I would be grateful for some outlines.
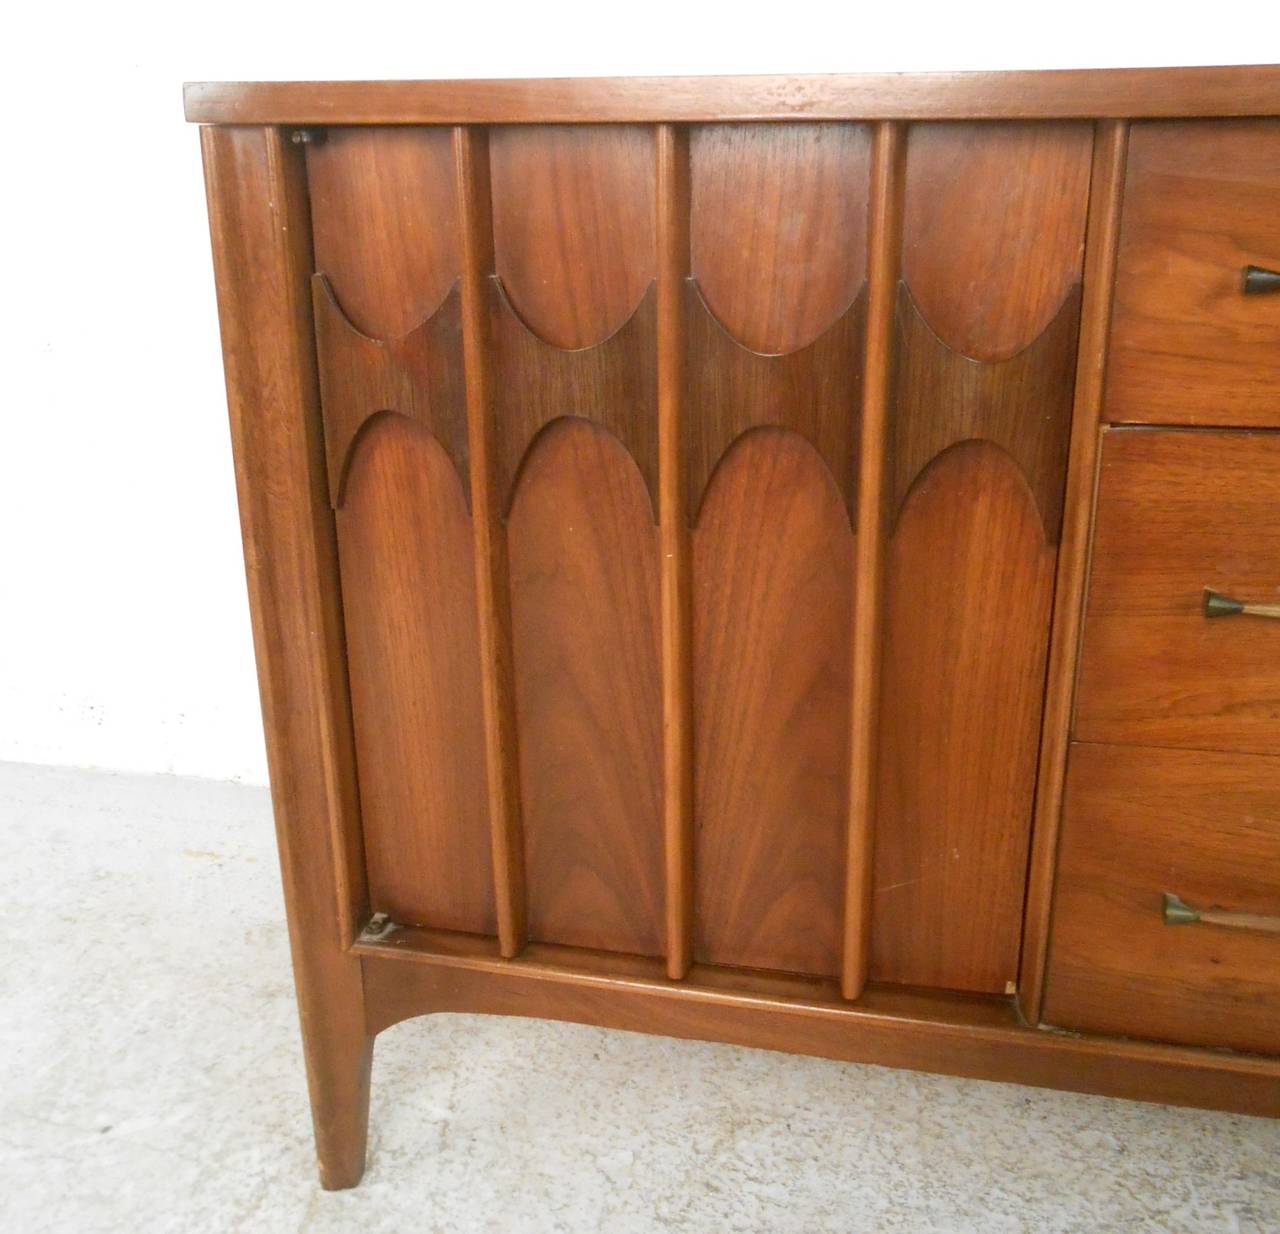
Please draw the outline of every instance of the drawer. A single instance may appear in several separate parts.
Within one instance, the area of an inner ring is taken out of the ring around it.
[[[1105,411],[1111,421],[1248,426],[1280,426],[1280,293],[1244,294],[1243,271],[1249,264],[1280,272],[1280,119],[1137,123],[1131,130],[1119,246]]]
[[[1070,755],[1046,984],[1044,1021],[1059,1027],[1270,1053],[1280,1052],[1280,934],[1266,929],[1280,929],[1280,759],[1264,756],[1076,745]],[[1193,909],[1255,915],[1250,929],[1211,923],[1165,924],[1164,895],[1173,894]]]
[[[1280,602],[1280,434],[1197,430],[1115,429],[1104,440],[1073,736],[1084,741],[1280,754],[1280,621],[1249,615],[1205,617],[1205,588],[1250,602]]]

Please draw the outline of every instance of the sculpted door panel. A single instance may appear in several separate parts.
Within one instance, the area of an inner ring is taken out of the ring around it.
[[[314,245],[317,345],[331,497],[335,504],[362,817],[372,908],[402,922],[491,934],[496,927],[486,788],[472,528],[468,504],[466,417],[462,385],[462,338],[456,286],[460,268],[452,144],[448,130],[418,128],[336,129],[306,148]]]
[[[882,678],[872,974],[880,980],[1003,993],[1016,978],[1057,539],[1060,527],[1071,410],[1092,132],[1089,124],[969,124],[911,126],[908,139],[894,389],[888,458],[889,526]]]
[[[663,954],[662,721],[659,640],[655,338],[655,142],[652,130],[637,126],[531,126],[493,129],[490,138],[494,276],[488,286],[499,508],[506,517],[515,708],[530,939],[655,956]]]
[[[695,958],[715,962],[829,975],[838,971],[848,787],[853,566],[852,514],[856,501],[865,293],[870,134],[862,125],[797,125],[695,128],[690,143],[690,287],[686,302],[685,468],[693,543],[693,613]]]
[[[907,140],[889,432],[882,462],[885,530],[878,805],[873,818],[850,820],[852,668],[866,339],[871,128],[857,124],[692,125],[674,137],[644,125],[528,125],[470,129],[340,129],[308,147],[315,248],[314,307],[330,493],[337,515],[373,907],[407,921],[491,933],[498,914],[511,955],[525,940],[667,958],[682,944],[696,961],[837,977],[843,970],[845,853],[852,825],[874,830],[876,897],[870,934],[874,979],[1000,993],[1015,975],[1056,546],[1061,524],[1092,133],[1083,123],[910,125]],[[672,934],[671,864],[681,843],[689,876],[683,942]],[[688,772],[675,778],[666,722],[686,706]],[[663,788],[683,784],[689,802],[675,811]],[[663,604],[683,585],[683,609]]]

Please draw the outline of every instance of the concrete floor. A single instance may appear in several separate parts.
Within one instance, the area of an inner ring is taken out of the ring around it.
[[[1280,1123],[929,1076],[541,1022],[444,1015],[399,1026],[380,1038],[375,1060],[370,1168],[359,1190],[327,1195],[316,1186],[267,792],[215,782],[0,765],[0,863],[7,895],[0,921],[0,1230],[17,1232],[426,1231],[713,1231],[984,1231],[1218,1231],[1249,1234],[1280,1230]]]

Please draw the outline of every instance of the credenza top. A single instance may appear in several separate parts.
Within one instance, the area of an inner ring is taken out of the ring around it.
[[[1280,65],[1255,66],[811,75],[316,82],[203,82],[184,85],[186,120],[209,124],[393,124],[702,122],[713,121],[1122,118],[1230,117],[1280,115]]]

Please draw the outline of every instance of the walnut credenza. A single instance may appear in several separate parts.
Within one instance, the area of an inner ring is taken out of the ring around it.
[[[1280,118],[1280,69],[1244,68],[870,77],[190,85],[187,117],[201,123],[237,476],[277,824],[322,1181],[348,1187],[362,1174],[373,1035],[405,1017],[446,1010],[526,1015],[1254,1113],[1280,1115]]]

